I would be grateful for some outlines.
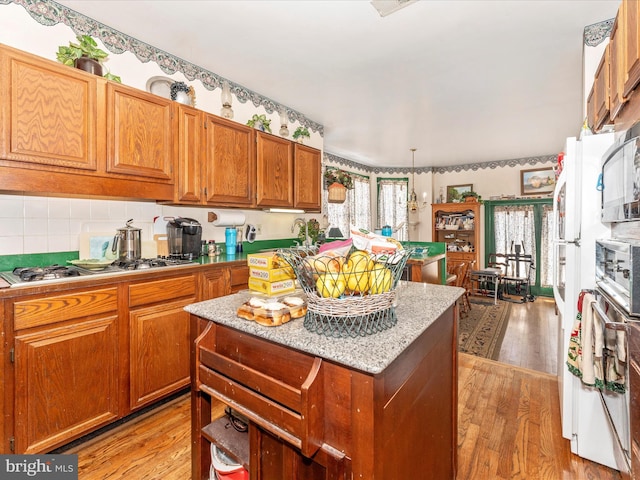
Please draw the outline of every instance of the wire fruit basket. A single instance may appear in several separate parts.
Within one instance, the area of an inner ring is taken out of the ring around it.
[[[406,264],[414,250],[401,250],[394,253],[373,255],[353,248],[344,256],[329,252],[318,254],[316,247],[282,249],[277,252],[295,271],[299,284],[306,293],[308,310],[304,320],[304,326],[310,331],[332,337],[354,337],[370,335],[388,329],[397,323],[395,309],[397,293],[396,288]]]

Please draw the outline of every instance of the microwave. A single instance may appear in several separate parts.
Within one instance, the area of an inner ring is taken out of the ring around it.
[[[640,122],[622,134],[603,156],[601,178],[602,207],[601,212],[601,222],[622,222],[640,219]]]

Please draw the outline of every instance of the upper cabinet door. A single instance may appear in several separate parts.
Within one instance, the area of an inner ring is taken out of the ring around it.
[[[261,207],[293,207],[293,145],[290,141],[258,131],[256,134],[257,140],[257,205]]]
[[[111,82],[109,82],[107,88],[107,172],[112,173],[140,177],[147,181],[160,181],[173,182],[173,158],[172,141],[173,135],[171,117],[172,101],[152,94]]]
[[[610,103],[609,104],[610,81],[610,61],[611,43],[606,48],[595,75],[594,86],[595,110],[595,123],[593,126],[595,130],[599,130],[601,126],[609,121]]]
[[[622,5],[622,16],[624,19],[624,33],[626,41],[625,55],[626,79],[623,92],[624,96],[628,96],[640,82],[640,1],[636,0],[625,0]]]
[[[202,171],[203,157],[202,149],[204,132],[202,111],[177,103],[177,124],[178,140],[176,144],[178,150],[176,156],[178,160],[175,194],[175,201],[181,203],[191,203],[198,204],[203,201]]]
[[[0,47],[0,158],[10,161],[22,162],[22,167],[30,168],[40,165],[95,171],[97,167],[97,120],[99,116],[97,101],[97,78],[75,69],[48,61],[7,47]]]
[[[294,207],[304,209],[310,211],[321,211],[321,151],[316,149],[296,143],[294,146],[294,165],[295,169],[294,180]]]
[[[620,9],[613,25],[610,36],[610,90],[609,94],[610,104],[610,114],[611,120],[615,120],[626,100],[623,94],[625,78],[624,63],[624,24],[622,20],[623,10]]]
[[[203,174],[204,178],[206,203],[227,206],[254,206],[255,164],[255,147],[254,130],[247,126],[212,115],[205,115],[205,150]]]

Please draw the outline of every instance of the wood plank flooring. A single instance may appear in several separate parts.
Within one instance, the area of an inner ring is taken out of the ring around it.
[[[459,386],[458,471],[457,480],[512,479],[563,480],[593,479],[606,480],[621,479],[619,472],[571,454],[569,440],[562,439],[557,381],[555,376],[460,353],[459,358]]]
[[[505,335],[497,360],[500,362],[531,369],[552,374],[557,374],[557,350],[559,317],[555,313],[555,305],[553,299],[538,297],[535,301],[521,304],[517,303],[510,303],[511,308],[508,326]]]
[[[512,304],[511,317],[498,362],[463,354],[459,356],[459,397],[458,480],[528,479],[533,480],[617,480],[621,478],[618,472],[571,454],[569,442],[561,437],[557,382],[555,375],[556,353],[556,318],[552,301],[537,299],[534,303]],[[69,449],[65,453],[77,453],[79,458],[79,479],[84,480],[190,480],[190,400],[187,394],[89,441]]]

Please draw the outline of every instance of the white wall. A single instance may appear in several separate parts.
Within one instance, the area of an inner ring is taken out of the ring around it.
[[[204,208],[159,206],[152,202],[142,202],[72,199],[0,194],[0,255],[79,250],[79,233],[86,231],[108,232],[123,226],[132,217],[135,225],[143,229],[143,241],[152,239],[154,217],[183,216],[198,219],[203,225],[203,238],[224,241],[224,228],[207,224],[207,212],[211,210]],[[519,194],[519,168],[503,167],[441,174],[424,173],[415,175],[415,190],[421,202],[426,192],[426,205],[415,214],[410,214],[409,238],[413,241],[431,241],[431,204],[442,186],[471,183],[484,198],[502,194]],[[54,60],[58,45],[66,45],[76,36],[67,25],[43,26],[30,17],[22,6],[13,3],[0,6],[0,43]],[[220,90],[208,91],[198,81],[190,82],[180,74],[167,75],[154,63],[141,63],[130,52],[120,54],[110,54],[106,65],[112,73],[121,76],[123,83],[144,90],[147,80],[154,76],[168,76],[193,86],[196,92],[196,107],[217,114],[221,111]],[[290,230],[296,214],[274,214],[251,210],[245,210],[247,222],[262,226],[257,240],[288,238],[295,236]],[[242,105],[234,98],[234,120],[244,124],[254,113],[266,113],[262,107],[256,109],[250,101]],[[369,175],[371,179],[372,226],[377,229],[376,194],[376,175]],[[323,149],[323,138],[317,133],[311,132],[310,146]],[[276,135],[280,127],[279,116],[275,112],[270,114],[272,130]],[[409,189],[413,186],[411,174],[381,174],[382,177],[410,177]],[[322,214],[304,214],[305,219],[316,218],[323,225]],[[289,125],[292,134],[297,125]]]
[[[207,212],[212,209],[161,206],[151,202],[141,202],[76,199],[0,194],[0,255],[31,253],[41,253],[79,250],[79,235],[83,231],[115,232],[115,228],[123,227],[128,219],[134,218],[134,225],[143,229],[143,240],[152,240],[153,222],[154,217],[179,216],[195,218],[203,224],[203,238],[224,241],[224,227],[214,227],[207,222]],[[0,43],[53,60],[58,47],[75,40],[75,33],[67,25],[43,26],[30,17],[23,7],[14,3],[0,6]],[[220,90],[210,91],[205,89],[199,81],[189,81],[181,74],[167,75],[154,63],[141,63],[131,52],[120,54],[110,53],[106,65],[112,73],[121,76],[123,84],[145,90],[148,78],[155,76],[163,76],[192,85],[196,92],[196,108],[219,115],[221,106]],[[252,210],[245,210],[246,222],[261,225],[261,233],[257,236],[257,240],[285,238],[292,238],[291,227],[297,214],[275,214]],[[269,114],[261,107],[256,109],[251,102],[242,104],[233,97],[234,120],[244,124],[254,113],[265,114],[271,119],[272,133],[277,134],[280,128],[280,119],[276,112]],[[311,139],[305,143],[319,149],[323,149],[323,139],[318,133],[311,132]],[[320,214],[306,214],[302,217],[322,219]],[[290,138],[298,124],[289,125]],[[100,47],[107,51],[97,38]]]

